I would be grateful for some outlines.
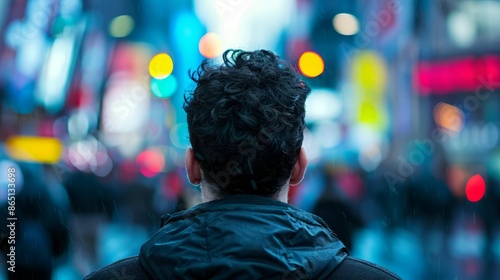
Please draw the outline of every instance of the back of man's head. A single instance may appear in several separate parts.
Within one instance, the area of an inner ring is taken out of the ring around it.
[[[270,51],[262,50],[251,52],[239,50],[229,50],[223,53],[223,65],[213,65],[205,60],[191,76],[197,85],[193,92],[186,98],[184,108],[186,112],[190,139],[194,153],[203,174],[203,180],[215,189],[218,197],[235,194],[253,194],[270,197],[278,193],[290,177],[302,144],[305,125],[305,101],[310,89],[308,85],[301,81],[297,71]]]

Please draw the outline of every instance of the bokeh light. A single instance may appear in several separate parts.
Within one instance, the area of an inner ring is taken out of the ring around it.
[[[375,144],[362,148],[362,149],[359,154],[358,159],[361,168],[367,172],[371,172],[375,171],[380,164],[382,160],[382,153],[380,145],[377,143],[373,143]]]
[[[9,181],[8,171],[11,167],[14,169],[15,183],[15,192],[17,196],[23,188],[24,183],[24,179],[22,170],[17,163],[8,159],[2,159],[0,162],[0,172],[2,172],[0,178],[0,203],[3,203],[7,201],[9,196],[8,187]]]
[[[346,13],[340,13],[336,15],[335,15],[332,22],[334,28],[339,34],[346,35],[346,36],[353,35],[359,32],[359,25],[358,21],[354,15]]]
[[[222,48],[222,42],[218,34],[211,32],[209,32],[202,37],[199,42],[199,50],[202,55],[207,58],[214,58],[218,56],[222,53],[223,49]]]
[[[464,128],[465,119],[464,112],[459,108],[455,106],[445,103],[440,102],[434,107],[433,114],[434,120],[437,125],[448,130],[455,132],[459,132]]]
[[[169,134],[172,145],[180,149],[185,149],[190,146],[188,127],[187,122],[182,122],[177,124],[171,129]]]
[[[158,79],[152,78],[151,81],[151,86],[150,84],[152,94],[160,98],[167,98],[173,95],[175,92],[177,88],[177,82],[176,78],[172,75],[171,75],[164,79]]]
[[[149,178],[153,177],[162,172],[165,166],[165,157],[164,153],[161,149],[156,147],[152,147],[143,151],[137,156],[136,163],[141,173],[145,176]]]
[[[462,11],[454,11],[448,16],[446,24],[447,29],[451,39],[458,45],[462,47],[467,47],[474,43],[477,35],[477,30],[476,21],[472,18]]]
[[[324,88],[313,88],[306,101],[305,105],[307,114],[305,115],[306,122],[313,122],[317,121],[337,119],[341,115],[342,109],[342,102],[339,97],[337,93],[330,89]]]
[[[466,195],[467,199],[471,202],[477,202],[481,200],[484,197],[486,189],[486,185],[484,180],[481,175],[477,174],[473,176],[467,181],[466,188]]]
[[[318,138],[314,137],[312,131],[307,128],[305,129],[304,130],[304,138],[302,146],[306,151],[307,156],[309,164],[313,164],[321,159],[322,154],[321,147],[318,143]]]
[[[354,56],[352,64],[352,74],[353,82],[363,90],[374,94],[383,94],[387,81],[387,69],[386,64],[384,60],[378,53],[371,51],[362,51]]]
[[[311,78],[316,77],[322,74],[324,70],[324,62],[321,56],[318,54],[314,52],[308,51],[309,52],[305,52],[300,56],[298,64],[299,69],[303,75],[304,75]]]
[[[156,79],[164,79],[166,78],[172,73],[173,69],[173,61],[171,57],[167,54],[165,53],[161,53],[156,55],[150,60],[149,67],[149,72],[152,77]]]
[[[12,136],[6,140],[5,145],[7,152],[11,158],[19,161],[34,162],[53,164],[60,160],[63,150],[63,144],[58,138],[29,136]]]
[[[126,37],[127,36],[133,31],[135,25],[134,20],[131,16],[127,15],[122,15],[113,19],[110,23],[109,28],[109,32],[111,36],[118,38]]]
[[[67,123],[67,130],[70,137],[74,139],[78,139],[82,138],[88,134],[90,128],[91,116],[84,111],[82,110],[76,110],[69,115]]]
[[[379,113],[379,111],[373,103],[364,101],[360,105],[358,119],[360,123],[372,124],[376,124],[380,122],[381,121],[381,117]]]
[[[72,143],[65,151],[65,161],[71,166],[83,172],[92,172],[95,176],[104,177],[110,174],[114,166],[113,161],[109,154],[108,154],[106,146],[93,136],[88,136],[85,138]]]
[[[89,163],[90,170],[97,176],[102,177],[104,177],[110,174],[113,168],[113,163],[111,159],[105,150],[100,150],[95,153],[93,158],[92,159]]]
[[[317,140],[319,145],[324,148],[331,148],[339,144],[341,140],[341,128],[339,124],[335,122],[327,120],[317,122],[313,129],[312,133]]]

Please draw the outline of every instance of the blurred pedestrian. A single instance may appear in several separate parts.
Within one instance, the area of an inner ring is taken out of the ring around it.
[[[97,268],[99,265],[98,247],[99,236],[100,232],[110,218],[113,210],[113,196],[109,187],[101,182],[95,175],[78,171],[66,176],[64,184],[67,190],[71,204],[72,212],[69,225],[72,239],[73,259],[73,265],[81,275],[86,275]]]
[[[346,247],[351,251],[353,247],[353,238],[355,231],[363,226],[363,222],[360,215],[353,206],[352,204],[356,203],[355,197],[350,197],[343,189],[354,192],[359,196],[358,190],[362,189],[362,180],[352,171],[346,170],[335,175],[326,166],[323,170],[323,181],[324,187],[323,192],[313,209],[312,213],[322,218],[325,222],[333,231]],[[345,184],[343,188],[339,185]]]
[[[23,186],[16,185],[16,188],[21,190],[15,194],[15,217],[17,217],[15,229],[15,243],[9,243],[6,237],[9,236],[9,229],[4,226],[2,229],[2,248],[5,254],[9,253],[8,249],[13,245],[15,246],[15,273],[8,272],[8,279],[44,279],[51,280],[53,269],[55,265],[56,257],[60,256],[67,252],[69,241],[69,234],[65,212],[51,197],[45,184],[44,176],[40,165],[36,164],[22,164],[18,172],[15,172],[17,177],[22,176]],[[11,217],[6,204],[1,207],[2,219],[6,221],[7,217]]]

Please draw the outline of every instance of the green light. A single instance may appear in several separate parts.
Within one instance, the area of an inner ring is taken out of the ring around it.
[[[171,75],[164,79],[158,79],[152,78],[150,88],[151,86],[151,92],[156,96],[162,98],[167,98],[173,95],[175,92],[177,88],[177,82],[174,76],[172,75]]]
[[[133,30],[135,25],[134,20],[131,16],[127,15],[122,15],[117,17],[112,20],[109,26],[109,33],[114,37],[120,38],[128,36]]]

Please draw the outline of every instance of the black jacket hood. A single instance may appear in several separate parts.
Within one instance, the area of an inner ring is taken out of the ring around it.
[[[142,246],[139,256],[140,263],[150,275],[156,279],[321,279],[331,273],[347,255],[347,250],[320,218],[290,205],[268,198],[251,195],[233,195],[226,198],[200,204],[187,210],[162,217],[162,227]]]

